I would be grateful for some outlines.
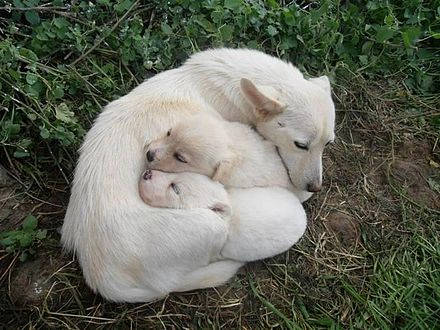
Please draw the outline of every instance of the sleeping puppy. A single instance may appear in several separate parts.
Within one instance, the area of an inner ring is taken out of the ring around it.
[[[220,184],[203,175],[188,172],[178,173],[169,173],[153,170],[146,170],[139,181],[139,192],[143,201],[153,207],[177,209],[186,209],[205,208],[209,209],[221,217],[227,224],[229,228],[227,240],[220,253],[214,260],[221,260],[230,259],[241,262],[247,262],[274,256],[287,250],[300,239],[306,228],[306,217],[304,209],[297,198],[285,189],[278,187],[239,189],[226,189]],[[262,215],[267,214],[269,209],[274,214],[270,222]]]
[[[264,139],[248,125],[235,122],[228,122],[218,117],[206,115],[195,115],[172,128],[162,137],[151,142],[146,149],[147,168],[176,173],[181,172],[194,172],[208,176],[228,187],[241,188],[264,187],[275,186],[286,188],[295,193],[302,203],[310,197],[311,193],[295,189],[290,180],[286,169],[273,143]]]
[[[220,183],[212,181],[208,177],[191,173],[167,173],[159,171],[146,170],[143,174],[139,184],[139,192],[140,196],[145,203],[154,207],[181,209],[207,208],[212,210],[220,215],[226,216],[230,215],[230,204],[228,195],[224,187]]]

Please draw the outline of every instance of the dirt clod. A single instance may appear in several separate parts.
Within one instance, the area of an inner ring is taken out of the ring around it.
[[[337,237],[342,243],[350,245],[356,243],[359,238],[359,228],[358,224],[355,219],[351,216],[345,213],[339,211],[335,211],[326,216],[326,223],[328,227]]]
[[[440,195],[430,187],[429,180],[438,181],[440,177],[440,170],[429,165],[429,161],[431,157],[429,145],[421,143],[411,143],[407,141],[398,149],[397,154],[398,158],[390,165],[390,173],[392,177],[405,187],[409,198],[421,205],[429,207],[433,209],[440,209]]]
[[[60,268],[62,264],[61,260],[53,259],[48,260],[44,258],[38,258],[38,259],[20,264],[14,271],[10,285],[10,296],[11,300],[15,305],[19,306],[40,305],[46,298],[55,281],[53,274]]]

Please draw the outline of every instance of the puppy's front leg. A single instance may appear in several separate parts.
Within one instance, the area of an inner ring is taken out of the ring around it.
[[[244,263],[231,260],[224,260],[220,261],[214,262],[208,265],[190,273],[184,278],[182,286],[175,291],[179,292],[205,288],[214,287],[221,285],[225,283],[231,278],[233,277],[240,267],[244,265]]]

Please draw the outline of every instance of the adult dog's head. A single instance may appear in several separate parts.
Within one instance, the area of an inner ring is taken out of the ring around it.
[[[334,132],[335,110],[331,95],[330,83],[326,76],[309,79],[298,79],[297,83],[289,82],[279,86],[258,86],[246,78],[241,80],[241,91],[254,109],[257,120],[256,125],[257,131],[267,139],[273,142],[278,148],[280,155],[289,171],[289,175],[293,183],[298,189],[313,192],[319,191],[322,186],[322,155],[325,147],[334,140]]]

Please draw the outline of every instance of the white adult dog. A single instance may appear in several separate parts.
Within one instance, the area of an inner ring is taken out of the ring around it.
[[[108,104],[88,133],[82,146],[62,231],[62,242],[65,248],[75,252],[82,267],[84,276],[89,286],[109,300],[134,302],[147,301],[162,297],[170,292],[191,289],[213,286],[223,283],[233,276],[242,263],[230,260],[213,261],[212,257],[222,250],[228,235],[228,226],[214,211],[207,209],[177,210],[153,208],[143,203],[138,193],[138,179],[143,171],[145,145],[166,133],[169,128],[184,120],[191,114],[202,111],[221,114],[224,119],[254,125],[259,133],[277,145],[294,185],[301,190],[319,191],[322,181],[321,157],[325,145],[334,138],[334,110],[328,78],[323,77],[306,80],[294,66],[257,51],[238,49],[219,49],[202,52],[192,56],[182,67],[159,74],[143,83],[127,95]],[[275,214],[269,212],[257,215],[269,222]],[[276,209],[276,201],[270,201],[272,208]],[[262,259],[266,256],[265,251],[260,251]],[[210,274],[217,275],[210,280]]]

